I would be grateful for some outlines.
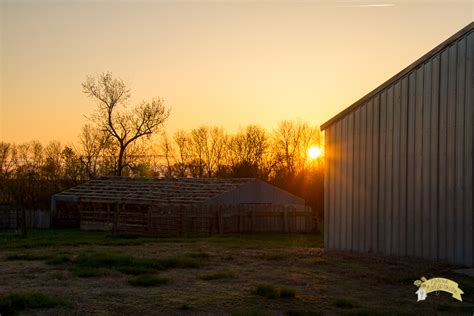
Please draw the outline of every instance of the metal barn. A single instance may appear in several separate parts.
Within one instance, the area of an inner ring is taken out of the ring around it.
[[[315,229],[314,214],[303,199],[258,179],[159,178],[104,177],[100,179],[90,181],[52,196],[53,225],[78,227],[82,229],[111,230],[127,233],[150,235],[173,235],[268,231],[295,232],[310,232]]]
[[[471,23],[371,92],[321,126],[325,133],[325,149],[327,161],[325,184],[325,246],[329,249],[346,250],[435,259],[463,266],[473,267],[473,166],[474,62],[474,23]]]

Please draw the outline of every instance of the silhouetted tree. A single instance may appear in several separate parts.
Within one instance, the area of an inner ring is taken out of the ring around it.
[[[93,120],[101,130],[105,131],[114,141],[117,153],[116,168],[116,174],[121,176],[124,166],[124,157],[129,146],[138,139],[145,136],[149,136],[158,131],[169,116],[169,110],[163,104],[163,100],[157,97],[150,102],[144,101],[134,108],[127,111],[119,107],[126,107],[128,101],[130,97],[130,90],[120,78],[113,78],[111,73],[103,73],[95,77],[89,76],[82,85],[85,94],[98,102],[98,110],[93,118]]]
[[[87,124],[82,127],[81,133],[79,136],[79,159],[86,177],[86,178],[91,179],[98,177],[100,172],[101,164],[101,160],[105,153],[105,149],[109,147],[110,139],[107,133],[89,124]]]
[[[229,161],[231,165],[232,175],[234,177],[261,177],[261,171],[260,166],[268,147],[268,139],[266,131],[261,127],[253,125],[249,125],[245,129],[240,131],[235,135],[230,138],[228,149],[230,154]]]

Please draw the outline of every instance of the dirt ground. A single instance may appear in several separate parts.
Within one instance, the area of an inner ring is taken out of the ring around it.
[[[461,314],[472,315],[474,311],[474,278],[453,273],[450,266],[416,259],[398,258],[325,251],[322,247],[322,237],[318,235],[295,235],[271,234],[219,236],[201,238],[137,239],[111,237],[107,233],[71,231],[40,232],[34,230],[26,240],[0,237],[0,297],[13,293],[36,292],[63,299],[68,304],[48,309],[23,309],[20,314],[66,315],[71,314],[86,315],[90,314],[99,315],[187,315],[309,315],[332,314],[384,315],[391,314]],[[80,277],[70,268],[81,254],[98,253],[114,253],[127,254],[137,258],[158,259],[198,252],[205,255],[201,265],[194,267],[172,267],[153,273],[170,281],[165,284],[145,287],[131,285],[128,281],[131,276],[112,269],[102,276]],[[417,302],[416,287],[413,282],[423,276],[449,278],[459,283],[459,287],[464,291],[463,302],[458,302],[446,293],[430,293],[425,301]],[[262,284],[278,289],[288,289],[295,294],[295,298],[267,298],[255,294],[255,289]],[[70,261],[58,264],[48,263],[47,258],[58,254],[66,256]]]

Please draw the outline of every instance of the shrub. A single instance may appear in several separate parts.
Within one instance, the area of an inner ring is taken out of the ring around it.
[[[164,270],[174,268],[197,268],[203,265],[206,260],[204,257],[198,256],[194,256],[187,254],[188,255],[177,256],[161,259],[156,260],[156,267],[161,270]]]

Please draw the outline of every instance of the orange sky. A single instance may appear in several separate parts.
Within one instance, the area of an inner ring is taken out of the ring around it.
[[[37,139],[45,143],[53,139],[67,143],[76,141],[85,116],[93,111],[96,105],[82,94],[81,83],[87,75],[108,71],[123,78],[132,90],[132,104],[160,95],[172,109],[171,116],[165,127],[171,132],[181,128],[188,129],[203,125],[216,125],[232,131],[251,123],[271,129],[282,119],[301,118],[313,124],[321,124],[473,20],[474,14],[474,1],[311,1],[270,0],[264,1],[213,0],[177,1],[9,1],[1,0],[0,141],[19,142]]]

